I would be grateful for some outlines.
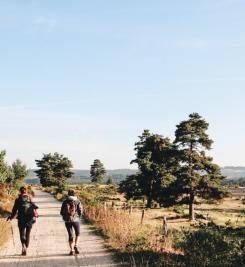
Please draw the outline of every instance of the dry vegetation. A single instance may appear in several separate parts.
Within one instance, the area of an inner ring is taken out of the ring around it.
[[[0,184],[0,246],[1,246],[7,241],[10,234],[10,225],[6,220],[7,217],[10,213],[13,206],[14,198],[15,197],[13,193],[10,188],[3,184]]]

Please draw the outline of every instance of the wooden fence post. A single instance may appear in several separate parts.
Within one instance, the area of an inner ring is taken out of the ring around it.
[[[142,211],[141,222],[141,226],[143,223],[145,213],[145,209],[143,209]]]
[[[129,210],[129,214],[133,213],[132,212],[132,205],[130,205]]]
[[[167,218],[168,217],[164,216],[163,221],[163,235],[166,237],[168,233]]]

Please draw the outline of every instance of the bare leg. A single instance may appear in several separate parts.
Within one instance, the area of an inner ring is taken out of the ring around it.
[[[76,248],[78,244],[80,239],[80,236],[76,236],[75,241],[75,246]]]
[[[71,251],[73,251],[73,247],[74,243],[72,239],[70,242],[69,240],[69,244]]]

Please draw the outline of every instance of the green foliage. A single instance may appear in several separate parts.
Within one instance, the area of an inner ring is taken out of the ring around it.
[[[131,242],[128,243],[126,247],[127,251],[135,252],[147,250],[147,249],[149,245],[149,241],[148,241],[150,237],[149,233],[145,231],[138,231],[137,233],[131,241]]]
[[[219,166],[213,163],[211,157],[206,156],[205,150],[210,150],[213,142],[206,133],[208,129],[208,124],[198,113],[193,113],[189,115],[189,119],[180,123],[177,127],[175,134],[175,139],[174,143],[177,145],[176,156],[179,162],[180,167],[176,175],[177,179],[175,185],[177,195],[188,195],[189,211],[190,219],[194,219],[194,210],[193,205],[195,200],[195,196],[206,198],[220,198],[224,196],[225,192],[221,185],[222,180],[225,178],[221,174]]]
[[[4,183],[6,182],[10,184],[13,179],[13,173],[10,166],[8,166],[8,165],[5,161],[6,151],[2,150],[4,151],[0,151],[0,183]]]
[[[139,173],[135,177],[141,191],[143,195],[147,196],[148,200],[147,204],[149,208],[153,201],[157,201],[160,195],[162,195],[161,191],[168,187],[175,179],[173,173],[176,167],[176,162],[173,157],[174,147],[169,139],[157,134],[151,134],[148,130],[144,130],[142,136],[139,136],[140,141],[135,144],[136,158],[130,163],[136,163],[139,169]]]
[[[215,267],[216,266],[230,266],[230,262],[231,254],[230,256],[231,247],[224,239],[223,235],[220,232],[212,230],[200,230],[196,231],[191,231],[186,233],[184,241],[181,246],[184,252],[186,260],[188,266],[194,266],[198,267],[211,266]]]
[[[36,164],[39,169],[35,171],[40,180],[40,182],[44,187],[49,186],[58,186],[59,190],[61,191],[65,189],[66,187],[66,180],[72,177],[73,173],[71,170],[72,166],[72,164],[70,160],[66,157],[57,153],[52,154],[50,153],[48,154],[44,154],[42,159],[40,160],[36,160]]]
[[[128,176],[125,180],[121,181],[119,185],[119,191],[120,193],[124,193],[126,198],[128,199],[140,197],[143,195],[143,191],[140,186],[138,182],[138,179],[140,174],[135,174],[137,175],[132,175]]]
[[[195,267],[221,267],[225,266],[229,267],[244,266],[245,258],[244,241],[242,237],[244,233],[244,229],[235,230],[227,228],[222,228],[212,225],[210,226],[204,226],[199,229],[195,230],[190,230],[185,232],[183,238],[177,245],[177,247],[182,249],[184,253],[185,257],[186,266]]]
[[[219,199],[227,195],[227,193],[221,184],[225,177],[221,175],[220,167],[213,163],[213,159],[205,154],[206,150],[210,150],[213,142],[207,134],[208,124],[198,113],[191,113],[187,121],[182,121],[177,127],[175,134],[175,140],[173,144],[169,139],[157,134],[151,134],[148,130],[144,130],[143,134],[139,137],[140,140],[135,144],[136,158],[130,163],[137,163],[139,172],[126,178],[126,180],[120,183],[120,191],[125,193],[126,197],[130,198],[141,195],[147,196],[147,206],[151,207],[154,200],[165,206],[170,206],[176,204],[189,204],[189,216],[192,221],[194,218],[194,205],[195,197],[210,199]]]
[[[94,183],[102,183],[106,173],[106,171],[103,164],[99,159],[95,159],[92,165],[91,166],[90,173],[91,181]]]
[[[12,163],[12,171],[14,176],[14,180],[17,181],[22,181],[23,183],[24,178],[27,176],[28,172],[27,168],[25,164],[23,164],[21,160],[17,159],[16,161]]]
[[[111,201],[115,200],[115,196],[117,195],[117,188],[113,185],[102,186],[92,185],[83,185],[77,188],[77,192],[79,192],[79,196],[84,203],[89,204],[100,204],[107,201]]]

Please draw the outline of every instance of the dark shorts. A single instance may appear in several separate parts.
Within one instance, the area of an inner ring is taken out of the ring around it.
[[[65,225],[68,233],[69,239],[69,241],[73,241],[74,239],[74,232],[75,230],[75,236],[80,236],[80,221],[76,222],[66,222]],[[73,230],[74,228],[74,231]]]

